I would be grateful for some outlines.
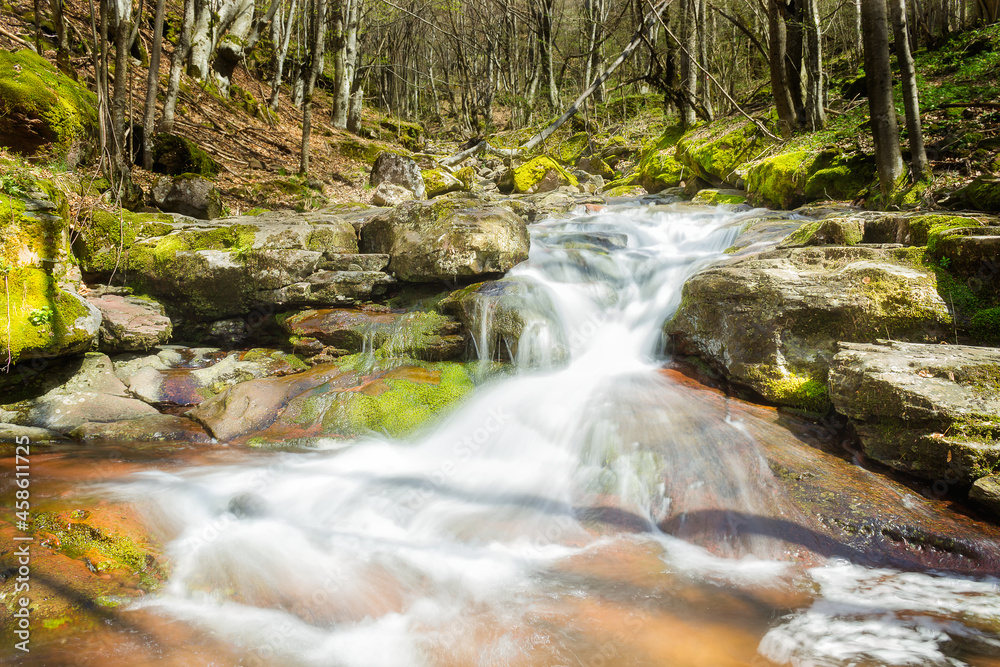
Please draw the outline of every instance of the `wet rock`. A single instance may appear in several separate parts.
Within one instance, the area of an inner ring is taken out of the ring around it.
[[[377,206],[394,207],[404,202],[416,199],[415,194],[410,190],[400,185],[396,185],[386,182],[382,182],[375,189],[372,196],[372,203]]]
[[[77,361],[54,370],[41,380],[43,394],[14,403],[0,406],[0,421],[26,426],[40,427],[65,434],[86,422],[111,422],[137,418],[157,412],[154,408],[130,396],[124,384],[116,377],[112,362],[105,354],[89,353]]]
[[[701,189],[692,199],[692,203],[698,204],[713,205],[725,204],[734,205],[744,204],[747,199],[746,191],[734,189]]]
[[[364,351],[379,351],[386,356],[402,356],[431,361],[456,359],[464,354],[467,345],[460,323],[451,318],[432,312],[377,312],[349,309],[323,309],[305,311],[278,318],[280,326],[291,335],[295,344],[303,338],[317,340],[325,346],[331,346],[350,353]]]
[[[330,254],[318,264],[318,269],[333,271],[353,271],[357,272],[364,271],[370,272],[381,271],[388,266],[390,258],[387,254],[344,254]]]
[[[284,378],[268,378],[249,381],[230,388],[191,411],[189,415],[201,423],[220,441],[233,441],[254,444],[320,437],[350,437],[370,433],[399,437],[410,434],[444,412],[472,389],[472,382],[464,366],[456,363],[414,364],[366,367],[362,357],[353,356],[337,363],[322,364],[302,373]]]
[[[921,342],[942,340],[949,330],[950,313],[937,291],[936,274],[914,263],[910,250],[857,247],[821,247],[770,250],[701,271],[684,284],[681,307],[665,329],[675,353],[697,356],[725,374],[729,380],[748,387],[770,401],[819,411],[828,407],[827,372],[839,341],[870,342],[887,335],[898,340]]]
[[[473,198],[464,198],[423,202],[407,202],[396,209],[373,219],[361,230],[361,245],[364,252],[388,254],[391,258],[388,268],[401,280],[408,282],[433,282],[453,280],[468,280],[503,273],[527,258],[529,246],[527,229],[523,220],[504,207]]]
[[[154,203],[161,211],[176,213],[198,219],[209,220],[221,217],[222,213],[221,193],[211,182],[199,176],[188,174],[183,174],[174,178],[160,177],[153,186],[151,194]]]
[[[242,318],[228,318],[211,323],[205,333],[205,340],[226,348],[232,348],[241,346],[251,340],[254,334],[253,328]]]
[[[548,297],[529,283],[508,279],[474,284],[454,292],[439,303],[441,311],[455,316],[462,322],[473,341],[478,358],[486,360],[518,361],[522,365],[545,365],[562,360],[568,352],[568,343],[560,326],[552,317],[553,309]]]
[[[423,199],[425,194],[425,184],[419,167],[413,159],[387,151],[378,155],[373,165],[369,180],[371,186],[376,187],[383,183],[387,183],[405,188],[411,192],[416,199]]]
[[[227,352],[211,349],[171,349],[167,348],[154,355],[115,359],[116,373],[128,387],[130,393],[148,404],[189,406],[196,405],[233,385],[256,378],[287,375],[305,369],[305,364],[296,357],[277,350],[255,349],[244,352]]]
[[[992,512],[996,516],[1000,517],[1000,476],[996,475],[991,475],[981,478],[975,481],[969,493],[969,499],[981,505]]]
[[[167,342],[172,334],[172,323],[165,313],[163,306],[149,299],[137,297],[106,294],[99,297],[87,300],[100,311],[103,317],[100,329],[100,342],[101,350],[108,353],[145,350]]]
[[[14,424],[0,423],[0,446],[21,444],[36,445],[67,441],[66,437],[57,432],[43,428],[16,425]]]
[[[811,246],[822,245],[854,245],[862,242],[865,235],[865,221],[857,216],[828,218],[818,221],[806,223],[781,242],[780,246],[785,247]]]
[[[210,443],[212,439],[202,426],[188,418],[165,414],[157,414],[139,418],[108,423],[85,423],[70,432],[70,437],[83,442],[92,442],[97,441],[131,443],[170,442]]]
[[[967,484],[997,469],[1000,464],[1000,349],[953,345],[930,345],[881,341],[877,344],[840,343],[841,350],[833,359],[829,376],[831,398],[837,410],[850,418],[868,456],[892,467],[923,477]]]

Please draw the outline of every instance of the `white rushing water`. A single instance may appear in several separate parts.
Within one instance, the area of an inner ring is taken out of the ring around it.
[[[792,576],[767,543],[747,541],[710,553],[655,528],[667,517],[703,509],[753,510],[756,505],[773,505],[778,492],[762,458],[738,423],[706,426],[695,419],[696,404],[659,374],[662,324],[679,304],[683,280],[719,257],[739,233],[739,215],[709,209],[677,206],[652,209],[616,209],[533,225],[531,258],[507,277],[526,286],[526,311],[534,311],[520,340],[491,342],[488,299],[477,339],[484,356],[503,346],[521,366],[519,373],[481,388],[429,434],[414,442],[365,441],[324,443],[315,452],[262,455],[261,463],[144,474],[118,492],[143,501],[156,525],[174,538],[167,551],[174,568],[166,589],[142,606],[201,627],[246,652],[244,664],[393,666],[410,665],[659,664],[643,649],[630,653],[628,637],[614,644],[616,661],[595,662],[608,645],[588,637],[589,625],[573,613],[590,598],[648,600],[650,591],[572,574],[574,564],[607,552],[655,553],[666,576],[721,589],[785,588],[794,577],[816,597],[805,609],[765,625],[758,651],[777,663],[801,665],[952,664],[948,646],[957,635],[983,644],[993,641],[986,629],[1000,602],[995,583],[877,571],[837,562]]]

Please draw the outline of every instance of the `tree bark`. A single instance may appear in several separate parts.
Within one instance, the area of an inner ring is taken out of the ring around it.
[[[806,120],[809,127],[812,131],[817,131],[823,128],[827,122],[824,107],[824,91],[822,61],[822,41],[821,24],[817,0],[805,0],[805,13],[807,20],[805,24],[807,85],[806,98]]]
[[[690,128],[698,121],[695,107],[697,79],[698,72],[693,63],[694,56],[697,52],[697,40],[695,16],[695,0],[680,0],[682,51],[680,55],[681,87],[679,103],[683,128]]]
[[[325,43],[325,24],[326,0],[314,0],[314,24],[313,28],[311,61],[308,75],[305,84],[303,100],[303,119],[301,157],[299,173],[306,176],[309,172],[309,143],[311,132],[312,108],[315,82],[322,69]]]
[[[271,84],[271,95],[269,101],[270,108],[276,111],[278,107],[278,100],[284,67],[294,23],[297,0],[291,0],[286,23],[278,21],[272,24],[272,39],[277,47],[274,57],[274,72]]]
[[[787,45],[787,38],[784,17],[784,7],[783,0],[768,0],[768,18],[769,38],[768,47],[770,78],[782,135],[788,137],[797,126],[797,120],[794,106],[787,82],[787,74],[785,65]]]
[[[53,19],[57,36],[57,63],[66,70],[69,66],[69,47],[67,27],[64,14],[64,4],[65,0],[51,0]]]
[[[194,0],[185,0],[183,17],[178,42],[173,51],[171,61],[171,65],[160,124],[160,131],[171,132],[174,124],[175,112],[182,72],[190,49],[190,39],[194,18]]]
[[[884,198],[888,198],[894,190],[904,170],[900,147],[898,130],[892,92],[892,76],[890,66],[888,33],[889,27],[885,0],[862,0],[862,14],[865,70],[867,83],[871,126],[875,143],[876,161],[881,190]]]
[[[903,97],[908,138],[911,155],[911,167],[914,181],[920,180],[929,174],[930,170],[923,139],[914,62],[909,46],[909,39],[904,0],[888,0],[893,28],[894,40],[896,53],[901,72]]]
[[[132,31],[131,2],[114,5],[120,13],[115,18],[116,25],[114,42],[116,51],[114,84],[111,104],[112,116],[112,154],[116,175],[130,174],[129,148],[126,144],[125,125],[125,114],[126,98],[128,90],[129,50]]]
[[[157,0],[154,22],[154,34],[147,80],[147,88],[145,101],[143,127],[143,168],[148,171],[152,171],[153,159],[153,146],[156,103],[159,81],[159,66],[161,55],[163,21],[165,0]]]

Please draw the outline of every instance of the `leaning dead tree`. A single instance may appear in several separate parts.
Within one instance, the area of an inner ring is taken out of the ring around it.
[[[671,0],[662,0],[655,5],[639,27],[628,44],[615,60],[603,70],[560,117],[519,147],[510,149],[495,147],[489,144],[488,140],[483,140],[468,149],[444,159],[440,162],[446,166],[455,165],[474,155],[485,152],[506,157],[518,157],[548,139],[568,120],[575,115],[590,96],[601,87],[604,83],[633,53],[643,41],[647,33],[658,20],[661,14],[668,6]]]

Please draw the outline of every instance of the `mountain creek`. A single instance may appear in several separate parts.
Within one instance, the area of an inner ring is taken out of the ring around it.
[[[41,343],[26,338],[23,358],[2,381],[0,405],[3,498],[0,594],[7,660],[26,665],[1000,665],[1000,484],[993,475],[1000,463],[1000,354],[983,322],[999,279],[989,268],[1000,226],[995,218],[806,207],[789,212],[684,202],[669,194],[631,198],[552,194],[408,202],[396,208],[342,208],[203,221],[176,216],[130,221],[129,252],[115,251],[115,238],[83,237],[72,248],[90,293],[66,296],[79,311]],[[19,562],[21,545],[30,551],[31,653],[17,652]],[[15,518],[15,493],[26,488],[31,508],[24,526]],[[60,358],[29,353],[41,344],[60,347]]]

